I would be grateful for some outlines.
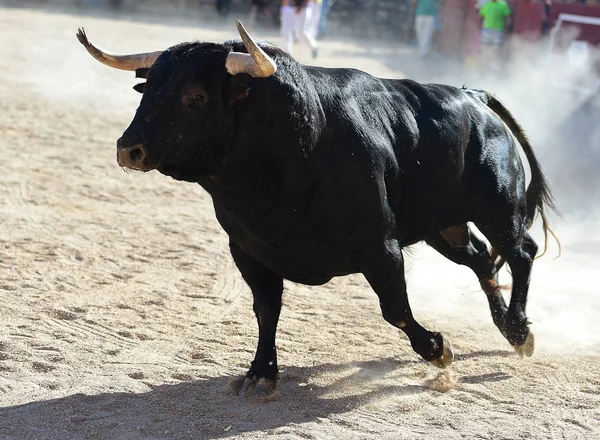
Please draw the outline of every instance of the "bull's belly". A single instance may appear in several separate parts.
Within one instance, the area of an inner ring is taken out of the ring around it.
[[[331,243],[320,241],[305,236],[300,240],[293,240],[287,239],[281,242],[261,242],[246,240],[236,244],[252,257],[282,277],[293,282],[310,285],[320,285],[325,283],[335,276],[341,276],[359,272],[358,256],[346,249],[341,249]]]
[[[231,242],[236,245],[248,255],[285,279],[302,284],[313,285],[324,284],[334,277],[359,272],[359,261],[362,238],[355,233],[355,229],[347,222],[340,220],[339,210],[331,209],[331,215],[313,218],[308,218],[297,214],[291,215],[288,211],[276,210],[268,211],[268,215],[252,217],[238,214],[222,206],[215,206],[218,220],[229,236]]]

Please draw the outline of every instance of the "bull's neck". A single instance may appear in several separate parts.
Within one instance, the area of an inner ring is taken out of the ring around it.
[[[267,145],[246,145],[232,147],[227,160],[219,170],[199,182],[211,195],[216,203],[240,213],[249,210],[259,211],[272,209],[274,205],[281,203],[281,195],[284,191],[287,197],[293,197],[297,189],[302,187],[307,180],[306,163],[304,158],[300,154],[294,155],[284,151],[284,146],[276,145],[271,148],[281,147],[277,151],[270,150]]]

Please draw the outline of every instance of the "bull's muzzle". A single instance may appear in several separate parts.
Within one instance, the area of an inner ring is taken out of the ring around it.
[[[147,155],[143,145],[139,144],[127,146],[120,146],[118,142],[117,147],[117,161],[120,166],[141,171],[149,171],[152,169],[147,162]]]

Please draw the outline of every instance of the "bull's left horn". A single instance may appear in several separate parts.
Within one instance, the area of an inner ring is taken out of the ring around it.
[[[150,68],[162,53],[161,51],[133,54],[118,54],[106,51],[93,44],[88,39],[84,29],[80,28],[77,33],[77,37],[80,42],[93,57],[105,65],[122,70],[133,71],[142,68]]]
[[[249,54],[234,52],[230,52],[226,61],[226,67],[228,72],[233,75],[240,73],[246,73],[254,77],[262,78],[271,76],[276,72],[277,67],[273,59],[260,48],[249,35],[239,20],[237,20],[236,25],[243,42]]]

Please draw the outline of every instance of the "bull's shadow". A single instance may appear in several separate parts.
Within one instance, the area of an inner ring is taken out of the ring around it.
[[[369,403],[392,396],[398,398],[429,392],[425,384],[395,385],[384,384],[377,380],[394,373],[401,377],[404,369],[422,361],[417,360],[401,361],[391,358],[377,360],[339,364],[324,364],[311,367],[289,367],[282,371],[276,395],[262,401],[237,396],[233,390],[231,377],[213,377],[184,383],[154,386],[150,392],[138,394],[120,392],[89,395],[78,394],[56,399],[0,409],[0,438],[40,439],[112,438],[116,439],[147,438],[206,439],[231,437],[245,432],[264,431],[300,423],[312,422],[337,414],[342,414]],[[331,374],[341,378],[326,385],[319,385],[319,376]]]
[[[410,395],[427,391],[424,386],[409,385],[389,386],[374,386],[374,378],[383,376],[418,361],[401,362],[391,359],[345,364],[329,364],[310,367],[289,367],[282,371],[277,392],[264,400],[237,396],[233,390],[234,380],[230,377],[213,377],[184,383],[154,386],[150,392],[138,394],[120,392],[89,395],[78,394],[56,399],[0,409],[0,438],[46,438],[55,439],[98,438],[128,439],[133,438],[226,438],[245,432],[268,430],[291,424],[308,422],[349,411],[369,401],[391,395]],[[310,384],[310,378],[329,373],[340,375],[344,378],[325,386]],[[341,391],[348,395],[350,389],[358,394],[340,398],[334,396]]]

